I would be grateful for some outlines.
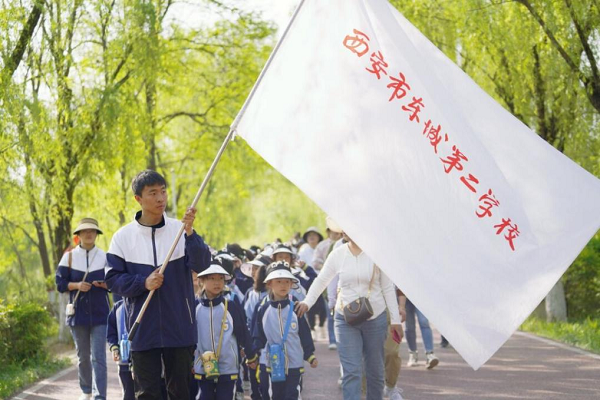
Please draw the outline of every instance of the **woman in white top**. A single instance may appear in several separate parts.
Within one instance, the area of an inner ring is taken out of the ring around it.
[[[383,399],[384,379],[384,344],[388,330],[387,315],[388,310],[391,322],[391,331],[401,338],[403,334],[394,284],[355,243],[344,232],[344,237],[348,242],[331,252],[318,276],[310,288],[304,301],[299,303],[296,308],[298,315],[302,316],[312,307],[333,278],[339,274],[339,293],[335,309],[335,332],[338,345],[338,351],[343,371],[342,387],[344,400],[359,400],[361,396],[361,383],[364,364],[367,383],[367,400],[379,400]],[[373,316],[366,321],[353,326],[347,323],[343,316],[343,306],[360,297],[368,297],[373,310]]]

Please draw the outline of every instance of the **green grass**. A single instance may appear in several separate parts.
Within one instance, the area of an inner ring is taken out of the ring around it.
[[[60,359],[32,360],[23,365],[12,365],[0,366],[0,399],[5,399],[14,394],[19,390],[40,380],[48,377],[65,368],[71,364],[69,359],[64,358]]]
[[[522,324],[521,330],[552,339],[578,347],[595,353],[600,354],[600,320],[589,318],[580,322],[555,322],[549,323],[533,317],[531,317]]]

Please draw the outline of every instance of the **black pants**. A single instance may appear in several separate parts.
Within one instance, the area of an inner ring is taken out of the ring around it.
[[[119,366],[119,377],[123,392],[123,400],[135,400],[135,395],[133,378],[128,366]]]
[[[189,397],[189,392],[190,372],[192,368],[194,346],[189,347],[171,348],[161,348],[144,351],[132,351],[131,354],[133,369],[136,399],[141,400],[162,400],[161,389],[161,375],[164,364],[164,374],[167,388],[168,400],[187,400]]]
[[[308,311],[307,316],[310,328],[314,330],[316,323],[316,316],[319,315],[319,326],[322,328],[327,320],[327,309],[325,301],[323,297],[324,296],[320,296],[312,308]]]
[[[260,389],[259,384],[260,365],[259,367],[258,365],[256,370],[249,369],[249,378],[251,385],[251,400],[263,400]]]
[[[200,400],[231,400],[235,399],[236,385],[236,381],[228,380],[221,380],[217,381],[213,380],[199,380],[198,384],[200,391]]]
[[[259,367],[260,368],[259,375],[259,389],[263,400],[271,400],[270,393],[270,375],[265,364],[260,364]]]
[[[301,387],[301,380],[302,374],[299,369],[290,369],[286,377],[286,380],[282,382],[271,382],[272,400],[298,400]]]

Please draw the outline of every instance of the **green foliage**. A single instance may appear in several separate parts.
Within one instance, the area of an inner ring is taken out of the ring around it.
[[[600,320],[600,235],[596,235],[587,245],[565,274],[563,278],[565,289],[569,318],[573,320],[581,320],[587,317],[595,318]]]
[[[46,359],[47,355],[45,347],[45,342],[51,332],[52,324],[52,319],[47,310],[37,304],[31,303],[16,303],[12,304],[11,303],[0,303],[0,365],[21,365],[32,359]]]
[[[70,365],[71,363],[69,359],[61,359],[57,360],[49,359],[36,359],[28,361],[25,365],[4,365],[0,367],[0,399],[5,399],[16,393],[19,390],[33,383],[51,376]]]
[[[48,338],[57,335],[57,323],[51,317],[48,311],[38,304],[29,302],[15,303],[8,303],[0,300],[0,399],[7,398],[18,390],[39,380],[50,376],[69,365],[71,360],[65,359],[56,359],[49,354],[47,346]]]
[[[600,354],[600,319],[587,318],[581,322],[554,322],[550,323],[531,317],[523,323],[520,329],[541,336],[556,340]]]
[[[93,0],[82,2],[58,0],[45,3],[44,15],[15,76],[0,80],[0,237],[0,294],[7,298],[22,298],[43,303],[58,260],[70,240],[72,224],[84,216],[97,217],[104,231],[97,244],[107,250],[113,232],[131,220],[138,207],[129,186],[134,174],[148,167],[155,168],[167,178],[170,196],[169,215],[180,218],[194,195],[275,43],[275,28],[258,15],[239,10],[226,1],[206,2],[219,18],[193,29],[168,18],[175,2],[164,0]],[[521,0],[512,2],[473,0],[407,2],[392,0],[394,5],[496,100],[545,139],[596,176],[600,176],[600,123],[581,76],[590,74],[590,64],[582,61],[580,74],[569,67]],[[325,228],[323,211],[250,149],[240,138],[229,145],[198,207],[196,228],[214,248],[233,241],[245,244],[263,244],[279,237],[283,240],[313,224]],[[578,59],[583,53],[573,20],[581,22],[597,48],[599,13],[592,0],[573,2],[573,16],[563,1],[537,1],[532,2],[569,56]],[[590,244],[565,277],[570,311],[581,317],[597,309],[597,281],[588,279],[598,267],[598,247]],[[11,51],[33,4],[31,0],[16,2],[0,0],[0,64]]]

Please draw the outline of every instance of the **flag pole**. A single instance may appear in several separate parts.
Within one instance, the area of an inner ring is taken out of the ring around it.
[[[231,125],[230,129],[200,187],[190,207],[195,208],[209,181],[229,142],[233,140],[239,123],[263,78],[277,52],[288,33],[305,0],[301,0],[290,20],[285,30],[268,59],[245,102]],[[151,299],[157,289],[150,291],[128,335],[128,339],[132,342],[136,335],[137,331]],[[182,224],[170,249],[159,271],[162,274],[165,270],[176,247],[185,229],[185,225]]]

